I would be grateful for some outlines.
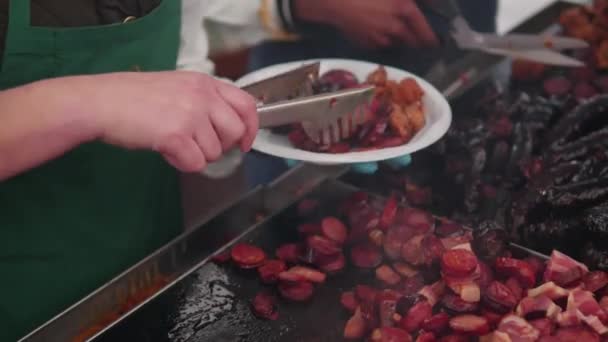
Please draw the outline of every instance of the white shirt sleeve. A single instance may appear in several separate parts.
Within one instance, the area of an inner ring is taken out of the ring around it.
[[[196,71],[210,74],[214,74],[214,64],[208,57],[212,50],[230,49],[254,44],[272,36],[273,32],[272,27],[278,27],[280,21],[274,0],[182,0],[182,23],[180,39],[180,48],[176,67],[180,70]],[[203,172],[206,176],[213,178],[223,178],[232,175],[241,163],[243,155],[236,149],[225,154],[222,159],[209,165]],[[266,14],[267,23],[263,22],[262,18]],[[210,42],[210,37],[215,38]]]
[[[276,1],[272,0],[182,0],[182,17],[181,42],[177,65],[178,69],[196,71],[212,74],[214,73],[214,65],[209,59],[209,54],[218,51],[222,51],[254,45],[265,39],[277,38],[277,32],[283,30],[276,5]]]

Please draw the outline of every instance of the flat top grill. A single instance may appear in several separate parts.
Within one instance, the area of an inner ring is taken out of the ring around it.
[[[95,337],[95,341],[331,341],[342,340],[344,323],[348,315],[338,303],[342,291],[351,289],[353,285],[373,282],[374,274],[348,268],[340,275],[331,277],[316,290],[312,302],[303,304],[279,302],[280,319],[273,322],[256,319],[250,311],[249,302],[262,288],[255,271],[245,272],[226,265],[218,266],[208,261],[211,254],[222,248],[228,248],[226,242],[241,239],[252,242],[270,252],[283,243],[297,240],[294,224],[298,222],[290,205],[310,192],[315,192],[317,198],[330,205],[356,188],[341,182],[324,180],[344,174],[344,169],[303,166],[264,189],[255,189],[210,222],[203,223],[200,228],[185,234],[147,258],[27,337],[22,341],[69,341],[81,331],[96,322],[101,314],[118,308],[126,293],[145,288],[158,276],[166,277],[170,283],[163,291],[133,309]],[[493,79],[500,78],[502,69],[495,67],[502,59],[493,56],[472,54],[448,69],[436,86],[442,89],[446,88],[465,71],[473,67],[480,69],[478,77],[453,95],[460,95],[489,76]],[[552,25],[562,9],[571,4],[556,3],[517,29],[521,32],[538,32]],[[261,223],[255,223],[261,214],[270,215]],[[467,95],[458,101],[469,101]],[[358,185],[357,179],[348,179]]]
[[[219,266],[213,263],[208,263],[109,331],[99,337],[96,341],[115,341],[119,340],[148,341],[331,341],[342,339],[344,321],[349,317],[339,304],[340,293],[352,289],[353,284],[373,283],[375,279],[373,270],[367,272],[350,267],[339,274],[331,277],[315,290],[315,295],[309,303],[290,303],[279,301],[279,320],[273,322],[256,319],[250,311],[249,301],[260,291],[265,290],[255,270],[244,271],[229,264]],[[299,220],[292,207],[271,218],[249,234],[243,239],[272,252],[284,242],[298,241],[296,225]],[[331,208],[327,213],[335,212],[336,208],[332,208],[340,199],[355,191],[354,187],[338,182],[329,181],[317,187],[315,197],[322,200],[321,208]]]

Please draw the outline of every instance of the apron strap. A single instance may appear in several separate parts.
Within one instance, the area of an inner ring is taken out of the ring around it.
[[[26,28],[31,25],[31,0],[10,0],[9,5],[9,16],[8,31],[10,32],[16,29],[21,30]]]

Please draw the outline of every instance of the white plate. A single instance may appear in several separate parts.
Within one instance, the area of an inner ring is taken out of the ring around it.
[[[340,154],[319,153],[302,150],[295,147],[291,144],[286,136],[274,134],[269,129],[261,129],[256,137],[253,147],[257,151],[278,157],[325,165],[358,163],[382,161],[418,151],[425,148],[439,140],[449,129],[452,118],[451,108],[444,96],[429,83],[415,75],[395,68],[387,67],[388,78],[399,81],[405,77],[414,77],[425,92],[423,100],[425,110],[426,124],[408,143],[401,146],[361,152],[352,152]],[[321,73],[334,69],[343,69],[353,72],[360,81],[364,81],[368,74],[377,68],[378,64],[346,59],[321,59]],[[265,79],[308,63],[315,62],[320,60],[308,60],[275,65],[258,70],[243,77],[237,81],[237,85],[244,86]]]

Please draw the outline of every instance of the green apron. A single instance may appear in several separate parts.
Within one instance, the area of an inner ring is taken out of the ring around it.
[[[0,183],[0,341],[13,341],[37,327],[176,236],[182,228],[177,173],[156,153],[127,151],[97,142],[83,145],[61,157],[36,169]],[[44,28],[30,26],[30,0],[11,0],[10,5],[9,26],[0,79],[0,90],[47,78],[79,74],[92,74],[132,70],[155,71],[175,69],[180,35],[181,2],[177,0],[164,0],[155,10],[144,17],[119,24],[77,28]]]

